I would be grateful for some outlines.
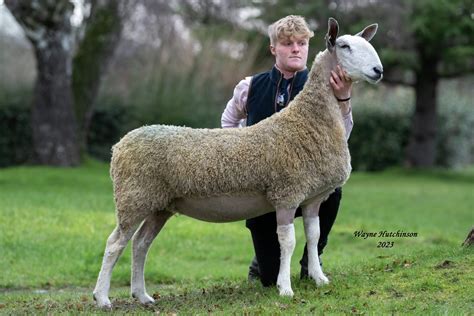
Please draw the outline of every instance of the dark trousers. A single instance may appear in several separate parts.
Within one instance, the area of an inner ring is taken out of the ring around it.
[[[268,286],[275,285],[279,271],[280,259],[280,247],[276,230],[277,230],[276,213],[272,212],[247,220],[246,225],[251,232],[255,253],[259,268],[260,280],[264,286]],[[333,225],[337,215],[342,194],[341,188],[337,188],[329,197],[328,199],[321,204],[319,213],[320,225],[320,238],[318,244],[318,253],[321,254],[328,241],[328,235]],[[307,266],[307,247],[305,246],[305,252],[301,261],[302,266]],[[298,208],[295,216],[302,216],[301,212],[301,208]]]

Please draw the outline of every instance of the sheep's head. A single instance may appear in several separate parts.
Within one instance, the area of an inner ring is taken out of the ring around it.
[[[369,42],[373,37],[377,31],[378,25],[374,24],[368,26],[355,35],[345,35],[337,37],[339,27],[336,19],[330,18],[328,22],[328,32],[326,36],[326,47],[331,53],[335,54],[338,62],[347,73],[352,80],[365,80],[371,83],[376,83],[382,79],[383,73],[383,68],[381,62],[377,53],[373,47]]]

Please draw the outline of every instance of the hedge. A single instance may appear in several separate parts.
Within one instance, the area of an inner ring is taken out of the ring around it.
[[[4,102],[0,108],[0,167],[4,167],[12,165],[16,165],[25,163],[30,160],[31,156],[32,140],[30,125],[30,110],[23,104],[28,104],[28,98],[18,97],[16,98],[4,98]]]
[[[399,106],[395,105],[380,107],[367,104],[358,104],[353,106],[354,126],[349,142],[352,159],[353,169],[371,171],[384,169],[388,167],[403,165],[404,149],[408,141],[410,123],[412,108],[408,106]],[[444,104],[439,109],[439,124],[437,162],[438,166],[451,167],[459,167],[474,163],[474,109],[467,103],[454,103],[444,100]],[[110,148],[116,142],[128,131],[136,127],[151,122],[141,122],[136,117],[145,117],[142,114],[138,115],[139,107],[127,106],[119,103],[109,104],[97,107],[92,121],[88,139],[88,152],[92,156],[105,161],[110,160]],[[31,153],[31,137],[29,121],[29,110],[15,102],[0,105],[0,167],[22,164],[28,163]]]

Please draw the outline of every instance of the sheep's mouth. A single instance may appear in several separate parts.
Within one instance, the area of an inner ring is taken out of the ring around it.
[[[383,75],[379,75],[373,76],[365,75],[365,78],[366,76],[368,82],[374,84],[378,83],[383,77]]]

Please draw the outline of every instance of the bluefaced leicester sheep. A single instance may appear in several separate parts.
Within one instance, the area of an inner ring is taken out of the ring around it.
[[[281,295],[293,295],[290,280],[290,261],[295,245],[293,220],[296,208],[301,205],[308,248],[308,274],[318,285],[329,283],[318,262],[317,247],[319,236],[319,205],[335,188],[344,184],[351,173],[350,157],[340,110],[329,84],[330,71],[339,63],[353,81],[361,79],[374,83],[382,78],[382,67],[379,57],[369,41],[376,32],[377,24],[372,24],[354,36],[348,34],[337,38],[338,24],[331,17],[326,38],[326,50],[317,55],[304,88],[286,109],[250,127],[239,129],[195,129],[183,127],[156,125],[139,128],[130,132],[113,147],[111,167],[118,225],[108,239],[101,269],[94,292],[94,297],[100,307],[111,307],[108,295],[113,267],[133,234],[131,292],[141,303],[152,303],[153,299],[145,292],[144,265],[147,252],[153,240],[171,215],[177,213],[212,222],[230,222],[254,217],[277,210],[277,232],[281,250],[280,269],[277,284]]]

